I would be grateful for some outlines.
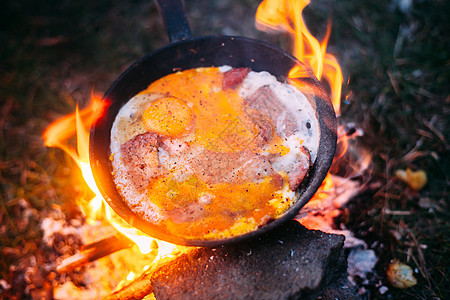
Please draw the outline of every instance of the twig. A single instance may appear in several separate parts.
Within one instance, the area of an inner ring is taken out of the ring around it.
[[[66,273],[78,267],[85,265],[90,262],[94,261],[100,258],[111,254],[115,252],[126,248],[130,248],[133,244],[130,240],[123,236],[118,234],[93,243],[81,248],[80,252],[65,259],[55,269],[60,273]]]
[[[413,213],[410,211],[406,211],[392,210],[388,209],[390,208],[385,208],[384,213],[390,215],[394,215],[401,216],[410,215]]]
[[[141,299],[153,292],[152,278],[155,268],[151,268],[143,273],[143,274],[126,285],[119,290],[114,292],[108,296],[105,300],[122,300],[120,299],[136,300]]]
[[[387,73],[393,88],[394,88],[394,90],[397,96],[400,97],[400,92],[397,81],[396,80],[394,76],[391,72],[392,71],[388,70]]]
[[[153,292],[153,282],[152,282],[155,271],[166,266],[179,256],[168,256],[161,259],[156,263],[152,264],[152,266],[138,277],[136,278],[126,285],[125,285],[120,289],[110,294],[105,300],[123,300],[121,299],[136,300],[141,299]]]
[[[433,123],[437,120],[436,119],[434,116],[430,121],[431,122],[424,121],[424,125],[429,129],[444,143],[446,142],[444,134],[437,129],[434,125]]]
[[[423,277],[427,282],[429,287],[431,288],[432,286],[429,273],[427,269],[425,258],[421,249],[420,244],[414,234],[409,228],[406,224],[401,227],[404,227],[413,241],[414,245],[417,250],[418,257],[419,259],[419,263],[415,262],[419,269],[419,270]],[[415,260],[414,256],[413,259]]]

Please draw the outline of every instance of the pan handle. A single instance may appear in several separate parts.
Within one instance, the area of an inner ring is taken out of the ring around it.
[[[183,40],[191,38],[191,33],[187,19],[184,10],[184,0],[156,0],[159,11],[163,18],[169,36],[170,42],[174,42]]]

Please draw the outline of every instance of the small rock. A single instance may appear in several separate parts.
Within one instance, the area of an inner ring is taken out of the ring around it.
[[[381,295],[385,294],[388,290],[388,287],[384,286],[379,287],[379,290],[378,290]]]
[[[403,289],[406,288],[411,287],[417,284],[417,280],[413,275],[413,271],[411,267],[395,260],[390,264],[386,273],[388,281],[395,287]]]
[[[420,198],[419,202],[419,206],[424,209],[428,209],[431,208],[431,199],[429,198]]]
[[[374,251],[375,250],[367,249],[356,248],[352,249],[348,257],[348,274],[353,277],[358,276],[363,279],[365,279],[367,273],[372,272],[376,264],[378,259]]]

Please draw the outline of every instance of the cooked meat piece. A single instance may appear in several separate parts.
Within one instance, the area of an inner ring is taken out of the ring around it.
[[[177,139],[161,138],[161,147],[171,155],[176,155],[182,153],[182,152],[187,150],[188,146],[189,145],[185,142]]]
[[[289,177],[289,184],[291,190],[296,190],[308,172],[310,168],[311,161],[311,157],[309,152],[303,145],[300,149],[301,151],[297,157],[297,160],[291,166],[287,173]]]
[[[244,112],[246,116],[257,128],[258,134],[258,138],[257,136],[258,141],[257,146],[261,147],[267,144],[271,141],[273,137],[274,131],[271,121],[260,112],[256,110],[249,107],[244,107]]]
[[[281,136],[288,137],[297,131],[298,127],[295,121],[295,117],[293,115],[276,96],[269,86],[263,86],[257,90],[250,96],[246,98],[244,104],[248,106],[247,110],[256,110],[265,117],[269,118],[275,128],[276,133]],[[305,147],[301,147],[300,152],[297,156],[294,162],[287,165],[280,160],[275,164],[280,163],[284,165],[281,167],[274,167],[276,171],[281,170],[286,171],[289,177],[289,181],[290,189],[293,190],[297,189],[309,170],[311,162],[310,152]],[[275,157],[271,157],[271,162],[278,159]],[[249,116],[255,115],[254,113],[250,113]]]
[[[256,182],[262,180],[268,176],[280,176],[273,170],[272,166],[266,157],[261,155],[256,154],[248,150],[235,153],[220,153],[209,150],[205,150],[201,155],[196,156],[191,159],[190,164],[193,171],[198,178],[209,184],[224,183],[239,183],[245,181],[251,181]]]
[[[204,204],[198,202],[194,202],[184,207],[178,207],[177,209],[171,210],[166,212],[171,218],[175,223],[180,223],[195,222],[204,217],[207,216],[207,211]]]
[[[257,90],[245,100],[243,104],[258,111],[262,114],[268,117],[271,121],[277,133],[282,136],[290,136],[296,131],[298,126],[295,122],[295,118],[283,104],[276,96],[272,91],[269,86],[263,86]]]
[[[143,134],[138,135],[121,146],[119,155],[122,157],[122,161],[126,168],[121,168],[117,170],[115,175],[119,179],[115,181],[134,185],[138,191],[143,191],[147,186],[152,178],[156,177],[162,174],[162,169],[159,162],[158,155],[159,137],[153,133],[148,132]]]
[[[233,89],[237,87],[245,78],[250,71],[250,69],[248,68],[233,68],[233,69],[224,73],[224,75],[222,85],[223,90],[229,89],[231,88]]]
[[[266,177],[270,176],[274,178],[276,184],[280,189],[282,185],[282,178],[279,174],[274,171],[272,166],[269,161],[265,156],[253,154],[247,158],[245,157],[238,162],[242,165],[235,165],[233,169],[228,176],[224,178],[225,182],[242,182],[242,180],[257,182],[262,180]]]

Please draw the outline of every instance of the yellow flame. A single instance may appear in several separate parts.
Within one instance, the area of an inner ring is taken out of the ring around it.
[[[331,22],[329,18],[326,33],[321,43],[310,33],[302,16],[303,10],[310,4],[310,0],[264,0],[257,9],[256,18],[256,24],[259,29],[264,30],[281,31],[288,32],[294,40],[292,54],[311,69],[305,68],[301,66],[296,66],[291,69],[288,75],[291,84],[297,87],[300,91],[308,93],[324,98],[328,98],[328,95],[324,95],[324,91],[315,85],[303,80],[305,78],[310,78],[314,76],[328,84],[331,94],[331,98],[336,114],[339,115],[341,102],[341,93],[343,81],[343,73],[335,56],[327,52],[327,47],[331,32]],[[328,173],[317,193],[313,197],[308,203],[313,205],[329,196],[329,192],[333,185],[332,175]],[[340,137],[339,141],[342,146],[342,151],[339,155],[345,153],[348,141],[346,136]]]
[[[331,97],[336,113],[339,114],[340,110],[341,91],[343,80],[342,72],[335,56],[326,52],[328,42],[331,31],[331,21],[328,22],[327,31],[325,37],[321,43],[310,33],[302,16],[303,9],[311,2],[308,0],[264,0],[259,6],[256,15],[256,23],[259,29],[267,29],[279,31],[285,31],[291,34],[294,40],[294,45],[293,54],[302,62],[310,66],[315,76],[320,80],[323,78],[329,84],[331,91]],[[295,78],[306,77],[305,70],[297,67],[289,73],[289,78]]]
[[[79,111],[77,106],[75,113],[63,117],[57,120],[47,127],[43,134],[44,142],[45,146],[50,147],[57,147],[63,150],[72,157],[72,158],[78,165],[80,161],[89,162],[89,151],[88,147],[89,141],[89,135],[84,126],[89,128],[92,123],[102,115],[107,105],[107,103],[97,96],[92,93],[90,105],[81,111]],[[81,136],[77,139],[82,143],[78,143],[78,149],[76,150],[68,144],[68,140],[78,134]]]
[[[106,218],[114,228],[126,236],[130,239],[137,245],[139,249],[142,254],[149,254],[152,250],[152,243],[155,239],[149,236],[137,229],[128,225],[125,221],[116,221],[119,216],[107,205],[105,205],[105,216]]]
[[[76,162],[80,169],[84,180],[90,189],[95,195],[92,199],[80,207],[87,218],[87,222],[91,224],[104,217],[119,231],[136,243],[141,253],[146,254],[152,251],[152,243],[155,239],[130,226],[115,213],[105,202],[97,186],[92,173],[89,162],[89,131],[87,130],[103,113],[107,103],[100,98],[93,95],[91,100],[91,104],[86,108],[80,111],[77,106],[75,113],[66,116],[52,123],[45,131],[43,135],[45,145],[49,147],[57,147],[65,151]],[[159,246],[158,256],[167,256],[167,252],[171,253],[175,247]],[[77,146],[75,150],[69,143],[72,137],[76,137]]]
[[[129,281],[133,280],[135,278],[135,274],[131,271],[130,272],[127,276],[126,279]]]
[[[99,217],[101,214],[101,210],[103,203],[103,198],[100,193],[94,179],[90,166],[89,162],[80,161],[79,163],[82,173],[83,178],[90,189],[95,195],[84,207],[82,206],[81,208],[86,217],[87,222],[92,225]],[[77,203],[80,205],[80,202]]]
[[[333,186],[332,174],[328,173],[318,190],[312,198],[308,203],[311,203],[315,201],[320,201],[324,199],[329,196],[328,192],[330,191]]]

